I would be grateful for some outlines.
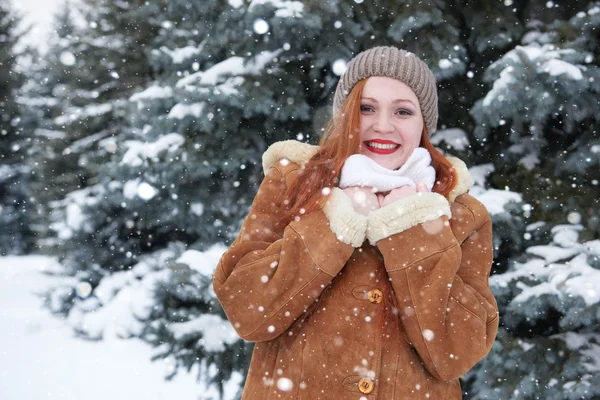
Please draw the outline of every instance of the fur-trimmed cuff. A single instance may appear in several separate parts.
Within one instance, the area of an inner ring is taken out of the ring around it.
[[[367,237],[372,245],[375,245],[377,241],[408,229],[421,223],[433,220],[445,215],[451,217],[450,207],[448,202],[444,196],[436,193],[429,192],[427,193],[418,193],[415,195],[403,198],[374,211],[369,214],[368,219]]]
[[[323,210],[329,221],[330,227],[333,232],[341,242],[351,245],[356,248],[361,247],[366,237],[367,221],[367,217],[356,212],[352,204],[350,197],[340,189],[335,186],[331,192]]]

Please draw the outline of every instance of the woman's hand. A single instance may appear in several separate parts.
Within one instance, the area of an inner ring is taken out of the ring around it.
[[[380,207],[378,199],[371,187],[361,186],[353,186],[342,189],[350,198],[352,202],[354,209],[357,213],[364,215],[368,215],[372,211],[377,209]]]
[[[429,192],[427,186],[423,183],[417,183],[416,190],[408,185],[403,186],[399,188],[392,189],[386,196],[378,196],[380,207],[393,203],[393,202],[402,198],[414,195],[418,193],[422,193]]]

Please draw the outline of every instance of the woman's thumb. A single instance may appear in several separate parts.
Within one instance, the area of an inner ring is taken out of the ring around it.
[[[420,182],[419,184],[418,182],[416,186],[417,192],[422,193],[429,192],[428,188],[427,187],[424,183]]]

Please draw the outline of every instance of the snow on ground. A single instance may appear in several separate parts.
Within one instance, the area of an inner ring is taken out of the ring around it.
[[[169,367],[163,361],[150,361],[152,349],[148,344],[136,339],[122,339],[112,337],[96,342],[75,338],[70,327],[61,320],[50,315],[40,307],[41,299],[34,294],[53,280],[39,272],[56,262],[48,257],[34,256],[21,257],[0,257],[0,342],[0,397],[4,400],[84,399],[88,400],[127,399],[159,400],[166,399],[194,400],[215,398],[195,382],[196,369],[188,374],[181,370],[171,381],[164,381],[164,376]]]

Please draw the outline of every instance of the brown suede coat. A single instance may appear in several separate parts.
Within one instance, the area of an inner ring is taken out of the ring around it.
[[[355,213],[349,198],[338,188],[333,189],[324,209],[306,215],[284,227],[276,224],[283,210],[274,200],[297,175],[300,168],[314,153],[316,147],[293,141],[275,143],[262,157],[266,175],[238,237],[219,262],[214,279],[214,289],[231,323],[243,339],[256,342],[242,399],[434,399],[445,400],[462,398],[459,378],[488,353],[494,341],[499,322],[496,302],[489,288],[488,279],[492,262],[492,230],[490,217],[484,206],[467,193],[472,181],[464,164],[458,159],[451,160],[459,175],[459,183],[448,199],[434,193],[410,196],[373,212],[367,217]],[[395,296],[396,307],[392,307],[391,296]]]

